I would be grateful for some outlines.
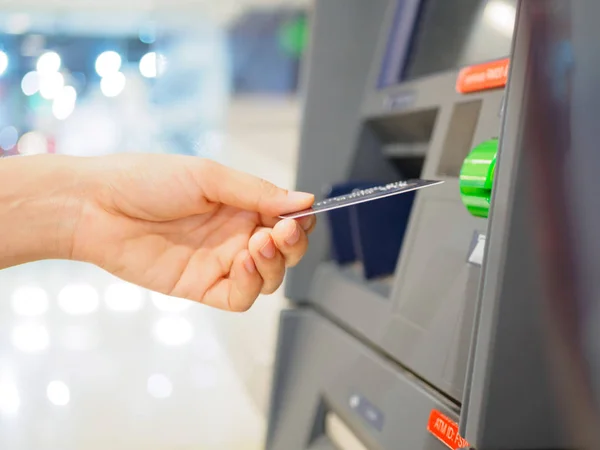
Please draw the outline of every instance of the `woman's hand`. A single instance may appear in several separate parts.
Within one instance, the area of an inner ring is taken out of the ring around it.
[[[307,236],[316,224],[312,216],[300,221],[276,219],[281,214],[310,207],[314,200],[313,195],[286,191],[262,180],[204,159],[183,156],[126,154],[99,158],[78,158],[47,156],[22,158],[32,170],[36,157],[39,164],[46,164],[53,175],[41,177],[49,185],[57,186],[54,190],[49,188],[49,199],[37,201],[39,214],[49,214],[47,221],[59,221],[46,232],[55,231],[56,237],[40,240],[56,250],[30,251],[25,260],[63,257],[93,263],[126,280],[150,289],[170,295],[189,299],[219,308],[234,311],[247,311],[260,293],[272,293],[281,285],[286,267],[296,265],[304,254],[308,244]],[[36,201],[23,203],[13,198],[13,213],[15,202],[25,209],[35,207]],[[0,195],[0,227],[6,218],[1,214],[3,201]],[[35,184],[29,182],[27,191],[35,192]],[[23,172],[20,177],[28,178],[34,174]],[[32,220],[37,214],[30,212],[26,214]],[[3,165],[10,160],[0,161],[0,174]],[[16,171],[20,163],[11,161]],[[43,168],[35,168],[36,172],[44,172]]]

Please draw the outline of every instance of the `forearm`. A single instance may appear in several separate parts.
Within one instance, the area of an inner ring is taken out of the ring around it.
[[[29,156],[0,159],[0,269],[32,261],[46,259],[69,259],[72,252],[73,235],[81,208],[82,181],[76,167],[77,163],[75,158],[52,155]]]

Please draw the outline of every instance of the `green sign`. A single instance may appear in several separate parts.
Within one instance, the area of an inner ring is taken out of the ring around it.
[[[279,31],[279,43],[286,53],[297,57],[302,55],[306,48],[308,41],[308,36],[309,32],[308,25],[308,21],[306,16],[302,16],[291,20],[282,25]]]

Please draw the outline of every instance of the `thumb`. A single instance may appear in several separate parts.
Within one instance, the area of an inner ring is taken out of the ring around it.
[[[227,167],[210,160],[199,160],[201,166],[197,172],[198,182],[207,201],[220,203],[272,217],[309,208],[314,202],[314,194],[287,191],[263,179]]]

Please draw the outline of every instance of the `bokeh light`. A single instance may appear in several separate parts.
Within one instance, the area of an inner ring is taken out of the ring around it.
[[[193,328],[189,321],[183,318],[177,317],[166,317],[159,319],[154,328],[154,334],[157,340],[164,345],[173,346],[179,346],[189,342],[193,336]]]
[[[135,285],[124,282],[120,282],[109,285],[106,290],[104,299],[107,307],[112,311],[125,312],[130,312],[139,310],[142,306],[143,300],[143,293],[142,289]]]
[[[47,75],[55,73],[59,71],[61,66],[61,59],[59,55],[55,52],[46,52],[40,56],[37,62],[36,67],[38,73],[44,77]]]
[[[58,294],[58,304],[61,309],[68,314],[73,315],[85,315],[90,314],[97,310],[99,302],[99,296],[97,291],[93,286],[85,284],[72,284],[64,287]]]
[[[65,383],[61,381],[56,380],[50,382],[47,387],[46,393],[48,398],[51,403],[57,406],[63,406],[67,405],[70,401],[70,392],[69,388]]]
[[[156,27],[152,22],[141,27],[138,34],[139,38],[142,43],[149,44],[153,44],[156,40]]]
[[[487,3],[484,11],[484,15],[487,21],[495,28],[502,33],[509,37],[513,36],[516,16],[516,9],[514,6],[502,1],[494,0]]]
[[[116,97],[121,94],[125,87],[126,83],[126,79],[125,75],[121,72],[117,72],[103,77],[100,84],[102,93],[107,97]]]
[[[26,74],[23,78],[21,82],[21,88],[23,93],[27,96],[31,96],[35,94],[39,91],[40,85],[40,78],[39,73],[35,71],[31,71]]]
[[[9,150],[13,148],[17,144],[18,138],[18,131],[14,126],[9,126],[0,130],[0,148],[5,150]]]
[[[34,286],[23,286],[18,288],[13,292],[11,300],[12,307],[15,314],[22,316],[39,316],[45,314],[48,309],[49,301],[47,292],[42,288]]]
[[[2,76],[6,71],[8,67],[9,61],[8,56],[4,51],[0,51],[0,76]]]
[[[173,387],[171,382],[168,377],[162,374],[154,374],[149,377],[147,383],[147,389],[149,394],[153,397],[159,399],[164,399],[170,397],[173,391]]]
[[[139,64],[139,68],[141,75],[147,78],[155,78],[157,75],[157,54],[154,52],[149,52],[142,57]]]
[[[101,77],[107,77],[116,74],[120,69],[122,64],[122,60],[120,55],[116,52],[112,51],[107,51],[100,54],[96,60],[95,67],[97,74]]]
[[[53,114],[57,120],[64,120],[71,115],[75,108],[77,98],[77,94],[75,89],[71,86],[65,86],[61,91],[54,99],[52,110]]]
[[[65,81],[64,77],[61,73],[57,72],[52,72],[41,76],[40,81],[39,90],[40,94],[44,99],[49,100],[53,99],[63,90]]]
[[[41,351],[47,348],[50,342],[50,338],[47,330],[44,326],[35,324],[25,324],[14,327],[11,337],[12,344],[19,350],[26,353],[32,353]]]
[[[42,154],[47,153],[48,149],[48,142],[45,136],[41,133],[36,131],[32,131],[25,134],[20,138],[17,145],[18,151],[21,155],[31,155]]]

